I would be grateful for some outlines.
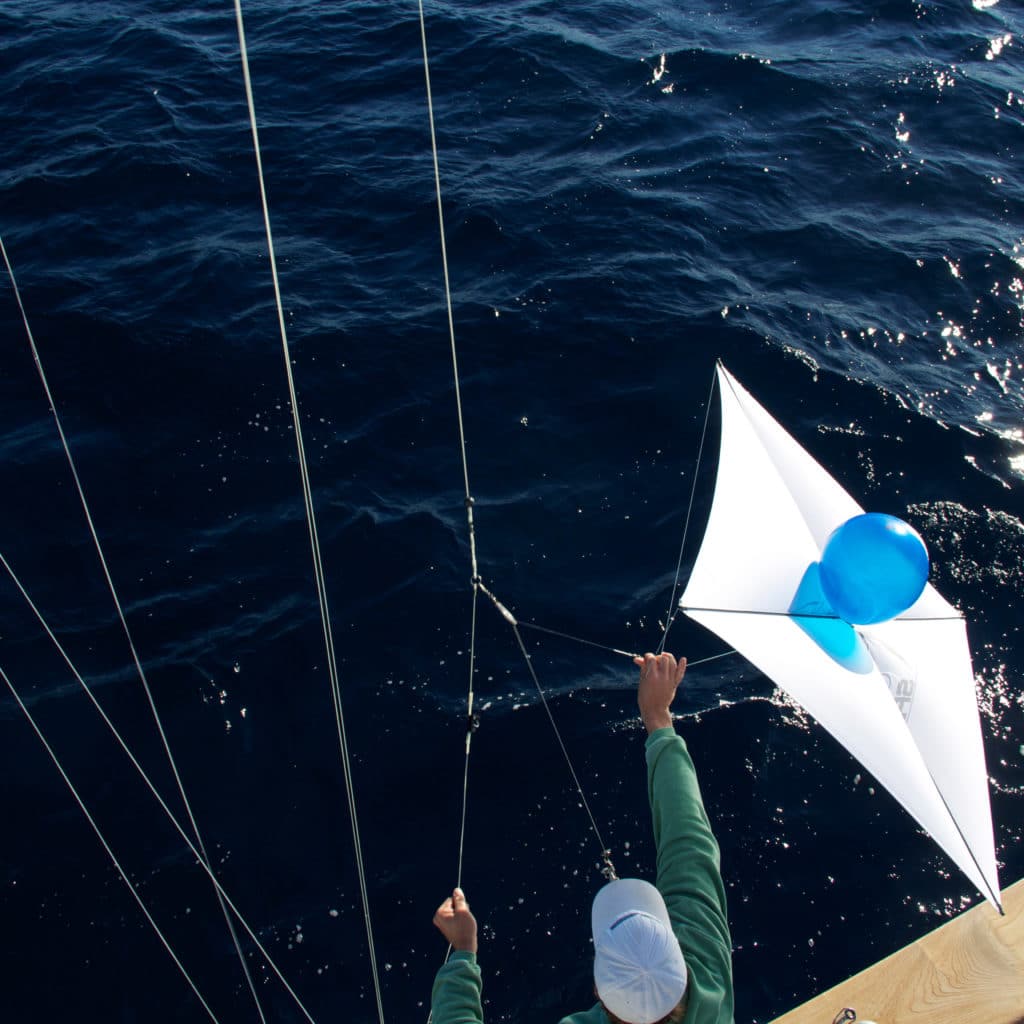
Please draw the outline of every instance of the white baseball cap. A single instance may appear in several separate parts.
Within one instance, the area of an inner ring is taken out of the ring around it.
[[[620,879],[606,884],[595,896],[592,909],[592,928],[595,951],[594,977],[598,996],[610,1013],[629,1024],[653,1024],[666,1016],[681,1001],[687,985],[687,969],[679,943],[674,934],[664,899],[654,885],[639,879]]]

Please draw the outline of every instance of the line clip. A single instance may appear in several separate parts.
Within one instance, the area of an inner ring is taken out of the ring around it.
[[[512,614],[487,588],[479,578],[474,583],[492,602],[501,615],[513,626],[518,626],[518,622]]]

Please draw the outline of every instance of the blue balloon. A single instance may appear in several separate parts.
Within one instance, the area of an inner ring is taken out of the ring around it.
[[[851,518],[835,530],[827,540],[821,559],[820,582],[824,596],[839,617],[850,624],[867,625],[892,619],[913,605],[924,589],[928,579],[929,559],[923,540],[911,526],[895,517],[879,513],[866,513]]]

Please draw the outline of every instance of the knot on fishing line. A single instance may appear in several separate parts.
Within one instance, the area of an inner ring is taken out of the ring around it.
[[[474,712],[467,716],[466,726],[467,736],[473,734],[479,729],[481,722],[480,715]]]
[[[602,851],[602,866],[600,870],[602,875],[608,882],[618,880],[618,876],[615,867],[611,858],[611,852],[609,848]]]

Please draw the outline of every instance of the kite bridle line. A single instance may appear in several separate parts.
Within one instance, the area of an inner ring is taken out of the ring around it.
[[[669,632],[679,611],[676,600],[681,575],[684,554],[696,493],[696,488],[700,470],[709,423],[712,400],[719,362],[716,360],[715,368],[705,404],[705,415],[696,459],[688,504],[681,538],[673,587],[662,635],[656,653],[661,654],[664,650]]]

